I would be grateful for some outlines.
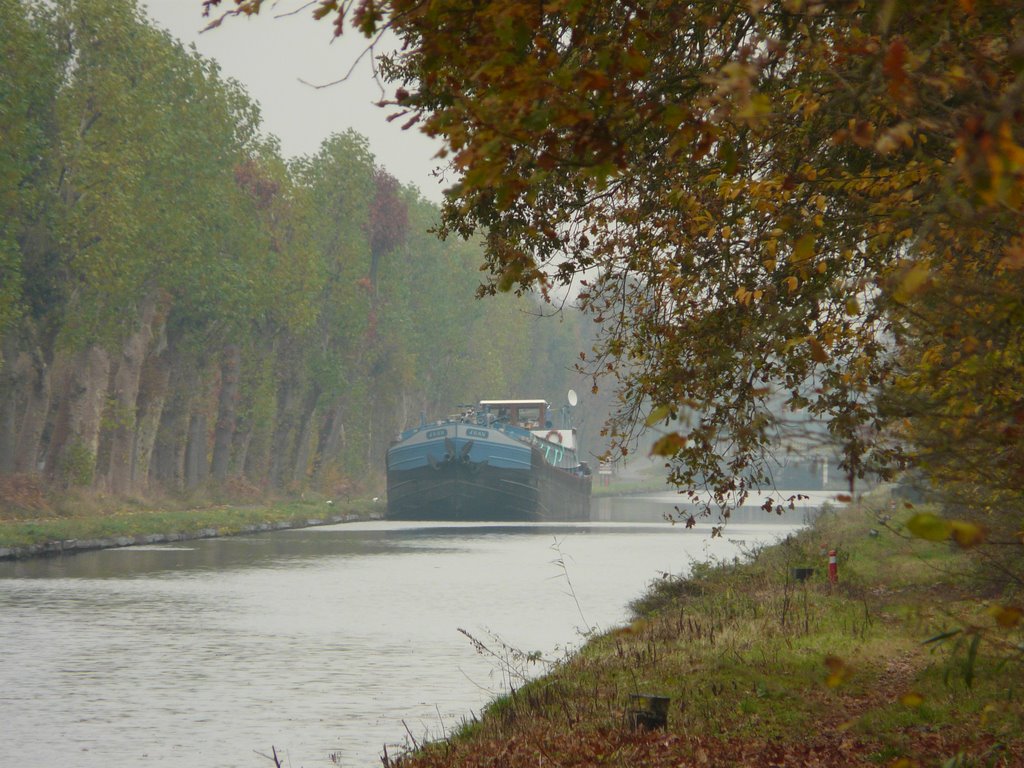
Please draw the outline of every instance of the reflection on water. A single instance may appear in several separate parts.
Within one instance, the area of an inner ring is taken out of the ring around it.
[[[88,552],[64,558],[0,563],[0,710],[6,756],[18,766],[247,766],[269,764],[253,752],[268,752],[273,744],[293,766],[331,766],[333,754],[344,766],[377,765],[382,744],[402,742],[406,723],[417,737],[450,728],[507,686],[503,673],[474,651],[459,627],[486,641],[494,635],[511,646],[555,656],[577,644],[587,627],[609,628],[626,618],[626,603],[662,572],[682,573],[693,559],[730,556],[740,540],[762,540],[784,535],[793,526],[733,525],[725,541],[661,522],[633,522],[644,518],[660,521],[659,503],[636,499],[603,501],[597,514],[632,521],[550,525],[361,523],[174,544]],[[573,594],[556,560],[561,558],[571,576]]]
[[[646,522],[680,521],[692,514],[705,530],[722,522],[717,507],[712,507],[709,515],[703,503],[708,495],[698,496],[699,504],[676,492],[666,492],[634,496],[594,498],[590,517],[594,521]],[[824,505],[841,506],[836,494],[830,491],[770,491],[752,493],[742,506],[730,508],[729,525],[764,524],[762,523],[807,524]],[[776,512],[766,513],[762,505],[769,500],[773,509],[780,506],[784,509],[781,515]]]

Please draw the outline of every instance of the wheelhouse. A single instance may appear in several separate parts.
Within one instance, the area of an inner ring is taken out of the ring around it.
[[[549,404],[546,400],[480,400],[480,409],[486,414],[488,423],[495,422],[502,423],[528,430],[539,430],[551,427]]]

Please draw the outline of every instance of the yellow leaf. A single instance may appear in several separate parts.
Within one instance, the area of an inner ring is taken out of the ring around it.
[[[1014,606],[1005,606],[997,605],[989,608],[988,613],[992,615],[998,625],[1003,628],[1009,629],[1017,626],[1021,621],[1024,612],[1020,607]]]
[[[986,725],[991,715],[999,711],[999,707],[993,703],[986,704],[982,711],[980,718],[980,722],[982,726]]]
[[[787,286],[790,293],[792,293],[796,291],[799,285],[799,280],[794,276],[789,276],[783,281]]]
[[[902,705],[911,708],[918,708],[923,704],[924,700],[923,696],[915,692],[909,692],[900,696],[899,700]]]
[[[859,314],[860,310],[859,303],[856,298],[851,298],[847,300],[845,308],[847,315],[851,316],[855,316]]]
[[[809,259],[813,256],[816,242],[816,236],[812,234],[805,234],[798,239],[793,248],[793,257],[795,262],[801,262]]]
[[[847,681],[850,674],[850,670],[845,661],[838,657],[832,656],[827,656],[824,661],[826,667],[829,671],[829,675],[826,679],[826,685],[831,688],[837,687]]]
[[[903,275],[897,293],[899,298],[905,298],[916,293],[923,287],[929,276],[929,267],[926,263],[920,262],[913,264]]]
[[[917,768],[918,763],[907,757],[901,757],[890,764],[889,768]]]
[[[916,537],[931,541],[944,541],[950,537],[952,527],[949,522],[931,513],[917,513],[907,521],[907,529]]]
[[[951,535],[955,542],[962,548],[971,548],[982,542],[984,538],[984,530],[979,526],[972,523],[961,521],[950,521]]]

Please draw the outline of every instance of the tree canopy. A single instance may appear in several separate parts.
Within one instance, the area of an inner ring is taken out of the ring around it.
[[[602,324],[599,342],[583,362],[597,376],[618,374],[622,408],[614,428],[624,449],[638,423],[664,430],[654,450],[670,460],[676,482],[687,488],[706,483],[722,503],[769,479],[767,455],[785,443],[795,412],[821,419],[841,449],[849,478],[896,469],[915,459],[939,470],[935,432],[972,435],[959,445],[980,462],[994,442],[1001,445],[999,468],[976,482],[1018,494],[1011,476],[1022,477],[1018,434],[1024,394],[1019,383],[1024,155],[1024,23],[1013,0],[906,3],[889,0],[739,2],[456,0],[320,0],[313,13],[334,23],[338,35],[352,27],[372,39],[390,29],[403,43],[382,67],[395,89],[388,105],[407,123],[445,141],[447,158],[462,175],[446,197],[443,233],[486,233],[487,292],[577,287],[581,306]],[[212,14],[259,12],[263,0],[204,1]]]

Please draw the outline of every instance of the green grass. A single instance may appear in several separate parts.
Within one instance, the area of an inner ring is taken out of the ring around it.
[[[206,529],[216,529],[219,535],[228,535],[240,532],[251,526],[269,523],[305,524],[310,520],[342,515],[368,516],[382,512],[382,504],[366,500],[353,500],[329,505],[323,500],[311,501],[295,501],[263,506],[234,506],[224,505],[184,510],[123,508],[106,509],[98,513],[93,506],[83,514],[53,515],[30,520],[0,520],[0,547],[9,548],[27,547],[56,541],[128,538],[151,535],[185,534],[192,535]]]

